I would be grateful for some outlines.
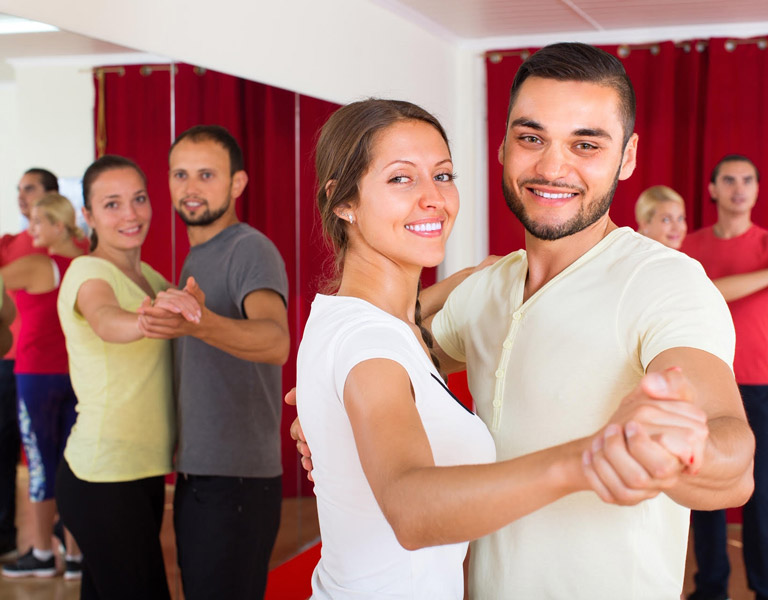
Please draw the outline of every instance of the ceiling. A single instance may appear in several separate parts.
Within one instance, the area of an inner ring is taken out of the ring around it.
[[[399,7],[428,20],[440,28],[459,38],[469,39],[555,33],[718,24],[768,22],[768,0],[383,0],[378,3],[397,12]]]
[[[768,0],[369,0],[406,18],[458,39],[477,40],[492,38],[554,34],[562,32],[603,32],[613,30],[719,24],[768,22]],[[0,79],[4,79],[10,71],[7,59],[38,57],[97,55],[136,52],[132,49],[68,32],[58,31],[0,35]],[[0,14],[0,28],[20,19]]]
[[[130,53],[137,52],[132,49],[80,35],[52,28],[54,31],[45,31],[18,33],[11,33],[0,35],[0,82],[13,80],[14,74],[9,62],[18,59],[28,60],[38,57],[72,57]],[[6,30],[19,25],[21,29],[25,29],[23,20],[0,13],[0,30]],[[25,27],[34,30],[34,21],[24,21],[33,27]]]

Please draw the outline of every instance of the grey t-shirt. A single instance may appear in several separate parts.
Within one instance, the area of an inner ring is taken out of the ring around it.
[[[279,432],[282,398],[280,366],[242,360],[190,336],[175,340],[174,372],[178,401],[179,444],[176,465],[178,471],[191,474],[248,477],[274,477],[282,473]],[[243,302],[248,293],[263,289],[274,290],[286,303],[288,286],[284,263],[274,244],[263,234],[246,224],[239,223],[229,227],[210,240],[191,249],[181,273],[180,284],[182,288],[189,276],[193,276],[206,295],[206,306],[219,315],[236,319],[246,319]]]

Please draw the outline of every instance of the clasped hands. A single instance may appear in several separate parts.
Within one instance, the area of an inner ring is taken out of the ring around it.
[[[693,403],[696,390],[678,367],[644,376],[636,388],[624,398],[606,426],[588,439],[589,448],[582,453],[582,470],[590,487],[607,503],[632,505],[653,497],[675,486],[683,474],[696,475],[702,466],[708,436],[707,415]],[[290,434],[296,445],[309,480],[313,481],[311,453],[298,418],[290,426]],[[286,404],[296,405],[296,391],[294,387],[285,396]]]
[[[632,505],[673,488],[680,480],[681,476],[697,474],[703,465],[705,449],[709,432],[706,413],[694,404],[696,390],[680,368],[672,368],[665,371],[647,374],[633,391],[625,397],[607,425],[590,439],[590,447],[581,454],[583,471],[591,488],[606,502],[624,505]]]
[[[199,325],[204,317],[205,307],[205,295],[193,277],[189,277],[184,288],[180,290],[172,288],[159,292],[153,301],[147,296],[137,311],[139,329],[144,336],[149,338],[170,339],[191,334],[195,326]]]

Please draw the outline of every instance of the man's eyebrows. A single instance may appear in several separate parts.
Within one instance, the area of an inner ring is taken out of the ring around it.
[[[532,119],[524,117],[516,119],[510,123],[510,128],[512,128],[520,126],[525,127],[539,131],[543,131],[544,127],[539,123]]]
[[[612,136],[605,130],[601,128],[580,128],[573,131],[572,135],[578,137],[585,137],[602,138],[611,140]],[[538,131],[545,131],[545,127],[539,122],[527,117],[521,117],[510,122],[510,128],[519,127],[524,127]]]
[[[610,140],[612,139],[612,136],[605,130],[601,128],[582,128],[574,131],[574,135],[578,137],[591,137],[602,138]]]

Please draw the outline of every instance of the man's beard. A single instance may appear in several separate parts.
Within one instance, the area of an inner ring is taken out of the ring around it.
[[[572,235],[590,226],[602,217],[609,210],[619,178],[620,167],[607,193],[587,206],[582,205],[578,213],[566,222],[555,225],[548,225],[539,223],[531,219],[527,213],[520,198],[504,179],[502,185],[505,201],[510,209],[530,234],[541,240],[552,241]],[[576,192],[583,195],[584,191],[582,188],[559,186],[543,179],[530,179],[521,183],[520,190],[530,185],[538,185],[561,189],[563,193]]]
[[[183,200],[176,212],[187,226],[206,226],[212,224],[224,215],[229,208],[231,201],[231,197],[228,196],[227,200],[224,206],[212,212],[206,203],[204,212],[193,217],[188,215],[182,210]]]

